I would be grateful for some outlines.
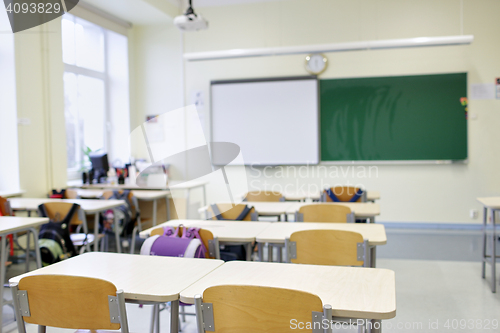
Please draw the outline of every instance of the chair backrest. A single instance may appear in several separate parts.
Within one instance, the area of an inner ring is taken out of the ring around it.
[[[0,211],[1,215],[6,216],[11,216],[12,214],[9,201],[6,199],[8,198],[0,197]]]
[[[19,332],[25,332],[24,322],[38,325],[70,329],[105,330],[116,330],[121,328],[121,332],[128,332],[128,328],[123,291],[118,291],[112,283],[104,280],[85,277],[58,275],[35,275],[22,278],[18,284],[11,284],[16,311]],[[30,311],[27,317],[25,310]]]
[[[65,217],[70,211],[74,204],[69,202],[48,202],[43,204],[45,208],[48,218],[52,221],[56,222],[60,221],[65,218]],[[77,213],[73,215],[73,217],[70,222],[70,225],[77,225],[84,224],[84,215],[82,210],[79,207]]]
[[[321,300],[317,295],[301,291],[271,287],[236,285],[222,285],[208,288],[204,291],[202,300],[200,295],[195,296],[195,301],[197,316],[198,332],[205,332],[200,330],[200,323],[206,327],[207,323],[203,323],[203,317],[209,317],[213,314],[213,331],[237,333],[250,332],[254,333],[275,332],[293,332],[292,326],[294,321],[303,323],[320,322],[326,312],[331,321],[331,306],[325,306],[325,311]],[[324,332],[321,325],[319,330],[305,329],[299,332]]]
[[[65,194],[65,198],[68,199],[77,199],[79,198],[78,194],[78,190],[76,189],[66,189]]]
[[[245,208],[247,204],[239,204],[233,205],[229,203],[225,204],[216,204],[222,218],[226,220],[235,220],[242,212]],[[242,221],[257,221],[257,213],[254,207],[251,207],[249,212]],[[217,220],[216,214],[213,210],[211,206],[209,206],[207,211],[208,219]]]
[[[285,201],[285,199],[283,195],[279,192],[269,191],[251,191],[246,194],[244,198],[245,201],[264,202],[276,202]]]
[[[334,195],[338,198],[340,202],[349,202],[358,191],[363,189],[357,187],[349,186],[338,186],[330,188],[330,189]],[[322,201],[328,202],[332,202],[332,200],[329,195],[327,195],[326,190],[324,190],[322,196]],[[366,201],[366,197],[365,192],[367,191],[363,191],[365,195],[363,195],[354,202],[364,202]]]
[[[200,229],[199,233],[202,242],[207,250],[205,257],[209,259],[220,259],[218,239],[214,237],[213,233],[211,231],[204,229]],[[150,236],[160,235],[164,235],[164,229],[160,227],[151,231]],[[182,230],[179,231],[179,236],[182,236]]]
[[[137,216],[137,213],[140,211],[137,198],[134,196],[132,191],[129,191],[129,193],[127,197],[127,200],[130,204],[130,209],[133,217]],[[107,191],[103,191],[102,198],[106,199],[107,200],[113,196],[114,192],[109,190]],[[120,193],[118,194],[123,194],[124,190],[120,190],[116,192]]]
[[[361,234],[352,231],[334,230],[305,230],[295,232],[286,240],[285,249],[286,247],[288,261],[293,263],[323,265],[348,266],[369,266],[368,243],[363,238]]]
[[[316,203],[318,204],[313,204],[301,206],[298,211],[298,216],[296,217],[296,221],[305,222],[322,222],[337,223],[354,222],[354,218],[350,208],[346,206],[336,204],[324,203]]]

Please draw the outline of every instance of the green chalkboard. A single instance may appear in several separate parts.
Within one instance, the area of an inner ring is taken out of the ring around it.
[[[378,161],[411,160],[462,160],[467,158],[467,122],[465,108],[460,102],[460,97],[466,97],[467,85],[467,73],[451,74],[386,77],[320,80],[321,144],[321,160],[326,161]]]

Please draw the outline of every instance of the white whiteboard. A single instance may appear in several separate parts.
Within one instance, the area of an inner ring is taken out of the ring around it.
[[[211,84],[211,116],[212,142],[231,142],[240,146],[245,165],[282,165],[315,164],[319,163],[318,82],[316,78],[269,79],[258,81],[216,81]],[[219,164],[217,156],[213,156],[214,164]]]

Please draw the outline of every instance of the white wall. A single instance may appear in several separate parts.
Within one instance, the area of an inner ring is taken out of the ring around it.
[[[169,21],[164,24],[159,24],[143,26],[135,24],[130,35],[133,42],[133,47],[131,51],[133,60],[133,68],[131,73],[133,96],[131,115],[131,131],[146,121],[146,115],[158,115],[184,107],[183,92],[181,43],[181,33]],[[136,158],[143,158],[148,159],[148,154],[139,144],[132,142],[132,155]],[[185,166],[172,166],[170,171],[173,178],[184,178]],[[183,136],[180,140],[184,140]]]
[[[211,22],[209,30],[185,34],[186,53],[241,48],[272,47],[414,37],[457,35],[461,34],[460,0],[289,0],[202,8],[198,11]],[[380,221],[467,223],[479,222],[481,218],[474,220],[469,217],[469,210],[482,208],[474,198],[500,194],[500,177],[498,173],[500,132],[498,126],[500,119],[500,100],[473,101],[469,105],[469,115],[477,115],[477,119],[469,121],[469,163],[453,165],[378,165],[378,175],[367,178],[354,176],[344,167],[349,174],[336,177],[320,177],[311,174],[318,167],[307,167],[308,177],[283,176],[275,169],[273,177],[255,176],[258,172],[249,170],[254,185],[263,185],[264,180],[271,184],[314,184],[319,187],[322,182],[361,184],[368,189],[380,190],[382,195]],[[500,2],[495,0],[463,0],[463,33],[475,35],[473,45],[391,50],[328,53],[329,67],[320,78],[360,77],[460,72],[468,72],[469,83],[493,83],[495,77],[500,77],[500,45],[499,40],[500,22],[497,17],[500,10]],[[305,75],[304,55],[283,56],[204,61],[186,63],[186,99],[194,91],[203,91],[205,98],[205,127],[209,131],[209,80]]]
[[[0,102],[0,142],[2,151],[0,161],[0,190],[4,190],[15,191],[19,189],[19,162],[17,132],[17,123],[15,79],[14,56],[14,42],[13,35],[9,33],[1,33],[10,31],[10,26],[8,18],[5,11],[0,11]]]

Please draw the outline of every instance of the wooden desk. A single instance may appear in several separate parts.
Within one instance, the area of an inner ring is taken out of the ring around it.
[[[253,206],[257,212],[259,216],[277,216],[279,221],[281,219],[281,215],[285,215],[285,222],[287,219],[287,215],[286,213],[288,209],[297,203],[291,202],[243,202],[241,203],[249,206]],[[209,206],[206,206],[199,209],[200,214],[206,214]],[[225,203],[220,203],[223,204]]]
[[[297,202],[288,207],[286,214],[294,214],[299,210],[301,206],[306,205],[316,204],[320,204],[341,205],[349,207],[354,214],[356,218],[361,219],[369,219],[371,223],[375,223],[375,216],[380,215],[380,206],[375,203],[349,203],[343,202],[335,203],[331,202],[325,203],[324,202],[318,203],[305,203]]]
[[[17,191],[0,191],[0,197],[8,198],[22,196],[25,192],[26,191],[19,190]]]
[[[152,212],[153,227],[157,224],[157,214],[158,200],[163,199],[166,201],[167,213],[170,213],[169,202],[170,191],[152,190],[133,190],[132,193],[138,200],[143,201],[153,201]],[[78,196],[82,198],[89,199],[96,199],[101,197],[106,190],[92,189],[76,189]],[[167,216],[167,220],[170,220],[170,216]]]
[[[251,260],[251,247],[257,236],[269,227],[273,223],[267,222],[230,221],[202,220],[172,220],[141,232],[139,237],[144,238],[150,237],[151,231],[157,228],[165,226],[177,227],[181,224],[187,227],[196,227],[205,229],[211,231],[216,238],[217,236],[219,243],[234,244],[234,243],[247,245],[247,260]]]
[[[193,180],[191,181],[169,181],[167,186],[149,187],[144,186],[139,186],[135,184],[117,184],[95,183],[91,185],[72,182],[68,183],[68,187],[76,187],[84,189],[100,189],[123,190],[144,190],[148,191],[152,190],[157,191],[185,190],[186,190],[186,217],[188,217],[188,214],[190,202],[190,197],[191,191],[197,188],[201,188],[203,192],[203,205],[206,205],[207,200],[206,197],[206,186],[209,182],[205,180]],[[169,217],[170,219],[170,210],[168,210]]]
[[[294,232],[305,230],[320,230],[324,229],[333,230],[341,230],[357,232],[363,236],[363,239],[367,239],[370,247],[370,262],[372,267],[376,267],[376,246],[387,244],[387,239],[384,225],[378,224],[352,223],[311,223],[299,222],[297,223],[273,223],[259,234],[257,235],[256,240],[259,244],[259,255],[260,261],[263,261],[262,256],[262,248],[263,244],[267,243],[272,245],[277,244],[281,245],[285,243],[285,238],[289,238]]]
[[[298,290],[315,294],[319,296],[324,304],[330,304],[333,309],[333,317],[358,319],[362,318],[379,320],[395,318],[396,311],[395,275],[393,271],[385,269],[292,264],[231,261],[226,263],[190,286],[180,293],[180,301],[189,304],[194,304],[194,295],[201,294],[209,287],[221,285],[249,285],[284,288]]]
[[[26,276],[45,274],[52,274],[73,275],[103,279],[112,282],[119,289],[124,290],[126,301],[144,303],[154,302],[155,303],[172,302],[171,321],[171,332],[178,333],[178,315],[179,295],[181,291],[223,264],[222,260],[208,259],[200,259],[123,254],[105,253],[86,253],[63,261],[10,279],[9,282],[19,283],[20,279]]]
[[[316,201],[320,200],[321,196],[321,192],[315,191],[299,191],[295,192],[290,192],[284,193],[284,196],[286,200],[291,201],[305,201],[306,199],[310,199]],[[379,191],[367,191],[367,201],[373,202],[380,199],[381,196]]]
[[[290,202],[243,202],[241,203],[246,204],[255,208],[259,216],[277,216],[284,215],[286,222],[288,219],[288,214],[295,214],[302,205],[316,204],[318,203]],[[380,205],[373,203],[325,203],[328,204],[340,204],[349,207],[354,213],[356,218],[369,219],[372,224],[375,220],[375,216],[380,215]],[[206,214],[209,206],[206,206],[199,209],[200,214]]]
[[[496,216],[498,211],[500,211],[500,197],[484,197],[476,199],[484,206],[483,221],[483,233],[482,256],[482,278],[485,278],[486,263],[489,263],[491,266],[492,280],[492,284],[491,288],[493,293],[497,292],[496,291],[496,259],[500,257],[496,255],[496,244],[497,240],[496,231]],[[488,219],[488,209],[490,213],[492,223],[491,244],[491,253],[489,256],[487,253],[487,237],[488,237],[486,228]]]
[[[13,211],[28,211],[29,216],[32,211],[37,211],[39,205],[48,202],[69,202],[78,204],[86,214],[95,214],[94,223],[94,250],[98,252],[98,244],[99,218],[99,213],[104,212],[110,209],[114,209],[126,203],[122,200],[98,200],[76,199],[61,199],[39,198],[13,198],[9,200],[10,204]],[[117,251],[121,253],[121,248],[119,232],[119,222],[116,217],[117,215],[115,212],[114,226],[115,224],[115,237],[117,245]]]
[[[0,333],[2,332],[2,314],[3,306],[12,302],[13,301],[4,302],[3,297],[4,286],[6,267],[5,265],[7,261],[6,238],[7,235],[24,231],[28,231],[32,233],[34,238],[37,267],[41,268],[41,256],[38,241],[38,234],[37,227],[43,224],[48,223],[49,219],[45,218],[7,217],[0,217],[1,256],[0,263]]]

